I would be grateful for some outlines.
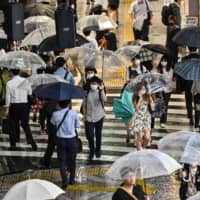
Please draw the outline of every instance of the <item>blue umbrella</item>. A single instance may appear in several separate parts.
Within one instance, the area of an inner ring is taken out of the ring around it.
[[[62,101],[63,100],[76,99],[80,99],[85,97],[86,96],[86,92],[81,88],[70,84],[61,82],[56,82],[58,83],[53,83],[42,85],[44,86],[39,86],[34,90],[34,94],[38,97],[44,99],[50,99]]]
[[[188,80],[200,80],[200,59],[189,59],[187,60],[186,60],[177,64],[176,64],[174,72],[178,75],[182,77],[183,79]]]

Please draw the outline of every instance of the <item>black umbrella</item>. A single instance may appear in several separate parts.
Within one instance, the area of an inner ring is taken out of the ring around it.
[[[153,52],[155,52],[161,54],[168,55],[168,52],[167,47],[166,49],[163,45],[157,44],[148,44],[144,45],[141,47],[149,50]]]
[[[34,94],[38,97],[44,99],[50,99],[62,101],[64,100],[75,99],[82,99],[85,97],[86,93],[81,87],[79,87],[66,83],[62,82],[58,82],[56,83],[52,83],[46,84],[42,86],[38,86],[34,91]]]
[[[41,42],[38,48],[39,52],[46,52],[54,50],[63,50],[59,48],[56,43],[56,35],[52,35],[54,36],[51,36],[47,38]],[[80,46],[84,44],[89,42],[88,40],[79,34],[76,34],[76,46]]]
[[[173,37],[173,41],[177,44],[181,46],[187,46],[200,48],[200,27],[187,27],[189,28],[185,28],[181,30]]]

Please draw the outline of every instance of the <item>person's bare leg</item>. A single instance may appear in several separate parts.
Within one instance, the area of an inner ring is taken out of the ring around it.
[[[136,133],[135,136],[136,134],[136,139],[135,140],[136,144],[136,148],[137,150],[141,150],[142,148],[143,134],[141,133]]]
[[[151,143],[150,144],[151,138],[150,129],[148,129],[144,131],[144,135],[143,146],[144,148],[149,147]]]

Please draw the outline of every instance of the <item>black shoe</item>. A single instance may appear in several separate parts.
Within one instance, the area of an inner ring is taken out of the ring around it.
[[[36,143],[32,143],[31,146],[32,144],[32,150],[35,151],[37,150],[37,146]]]
[[[17,150],[17,147],[15,146],[10,146],[8,149],[8,150],[13,151]]]
[[[194,125],[193,121],[194,120],[190,118],[189,125],[192,126]]]
[[[96,158],[100,158],[101,157],[101,153],[99,152],[97,153],[96,154]]]
[[[66,190],[68,186],[68,184],[64,184],[60,187],[64,190]]]

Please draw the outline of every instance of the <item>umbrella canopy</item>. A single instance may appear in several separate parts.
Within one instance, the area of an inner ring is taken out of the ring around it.
[[[57,47],[56,36],[57,35],[53,35],[53,36],[48,37],[41,42],[38,48],[39,51],[42,52],[46,52],[54,50],[59,50],[59,47]],[[82,36],[78,34],[76,34],[76,46],[77,46],[90,42],[87,39]]]
[[[28,69],[33,71],[31,72],[35,72],[38,68],[47,66],[46,65],[45,63],[37,54],[27,51],[11,51],[7,53],[4,56],[0,57],[0,66],[7,67],[5,68],[12,69]]]
[[[38,28],[28,34],[23,40],[20,46],[22,47],[29,46],[33,46],[33,45],[37,46],[44,40],[48,37],[53,36],[51,35],[55,35],[55,26],[50,26],[48,27]]]
[[[125,90],[122,95],[122,97],[123,98],[119,99],[114,98],[113,103],[113,112],[115,113],[115,117],[118,118],[122,118],[123,121],[127,121],[132,117],[135,110],[135,109],[132,102],[133,93],[129,92]]]
[[[81,17],[77,23],[77,30],[83,31],[82,30],[87,27],[88,28],[91,30],[97,31],[102,30],[106,30],[113,29],[117,28],[117,24],[110,18],[108,16],[102,15],[91,15],[87,16]]]
[[[187,46],[200,48],[200,27],[187,27],[182,29],[173,37],[173,41],[177,44],[181,46]]]
[[[32,4],[27,4],[25,7],[25,15],[28,16],[37,16],[35,15],[44,16],[48,16],[52,18],[54,18],[55,10],[56,9],[55,5],[48,4],[38,3],[30,3]]]
[[[166,49],[163,45],[157,44],[146,44],[142,46],[142,48],[147,49],[153,52],[161,54],[168,55],[168,52],[167,47]]]
[[[53,26],[54,28],[55,26],[55,20],[47,16],[31,16],[27,18],[24,21],[24,31],[27,33],[29,33],[36,29],[40,28],[44,28],[44,27],[48,28]]]
[[[85,97],[86,93],[81,87],[74,86],[70,84],[61,82],[57,82],[59,83],[52,83],[44,85],[42,87],[40,86],[35,89],[34,94],[38,97],[44,99],[51,99],[60,101],[64,100],[75,99],[81,99]]]
[[[139,75],[132,81],[126,86],[126,90],[136,93],[141,89],[140,85],[146,85],[148,95],[149,94],[156,93],[162,91],[166,88],[167,84],[169,84],[170,83],[167,76],[157,73],[151,73],[147,74],[143,74]]]
[[[183,78],[183,79],[188,80],[200,80],[200,59],[190,59],[183,61],[175,65],[175,67],[174,72]]]
[[[129,61],[138,54],[139,54],[141,47],[142,46],[134,45],[136,46],[131,45],[128,45],[124,46],[120,48],[119,48],[115,51],[115,55],[116,54],[128,60]]]
[[[200,198],[200,192],[197,193],[197,194],[188,198],[187,200],[199,200]]]
[[[125,178],[126,174],[122,173],[124,168],[129,168],[136,172],[137,179],[138,178],[149,178],[161,176],[169,175],[173,172],[181,168],[181,165],[176,161],[168,155],[157,150],[140,150],[142,151],[137,151],[131,152],[121,157],[113,163],[109,169],[106,173],[107,176],[115,180],[121,180]]]
[[[168,154],[177,160],[183,163],[193,164],[195,163],[199,165],[200,165],[200,135],[197,133],[192,132],[188,131],[180,131],[173,133],[169,134],[161,139],[158,144],[158,146],[159,150]]]
[[[41,200],[54,199],[59,195],[65,193],[64,191],[54,184],[50,182],[45,180],[35,179],[31,179],[29,180],[23,181],[16,184],[7,192],[3,199],[4,200],[11,200],[15,199],[24,200],[36,200],[40,199]]]
[[[31,85],[33,91],[37,86],[51,83],[62,82],[66,83],[68,82],[64,80],[64,79],[59,76],[51,74],[37,74],[33,75],[29,76],[31,77],[26,78],[26,80],[21,83],[18,87],[18,88],[22,89],[26,89],[27,85]]]

